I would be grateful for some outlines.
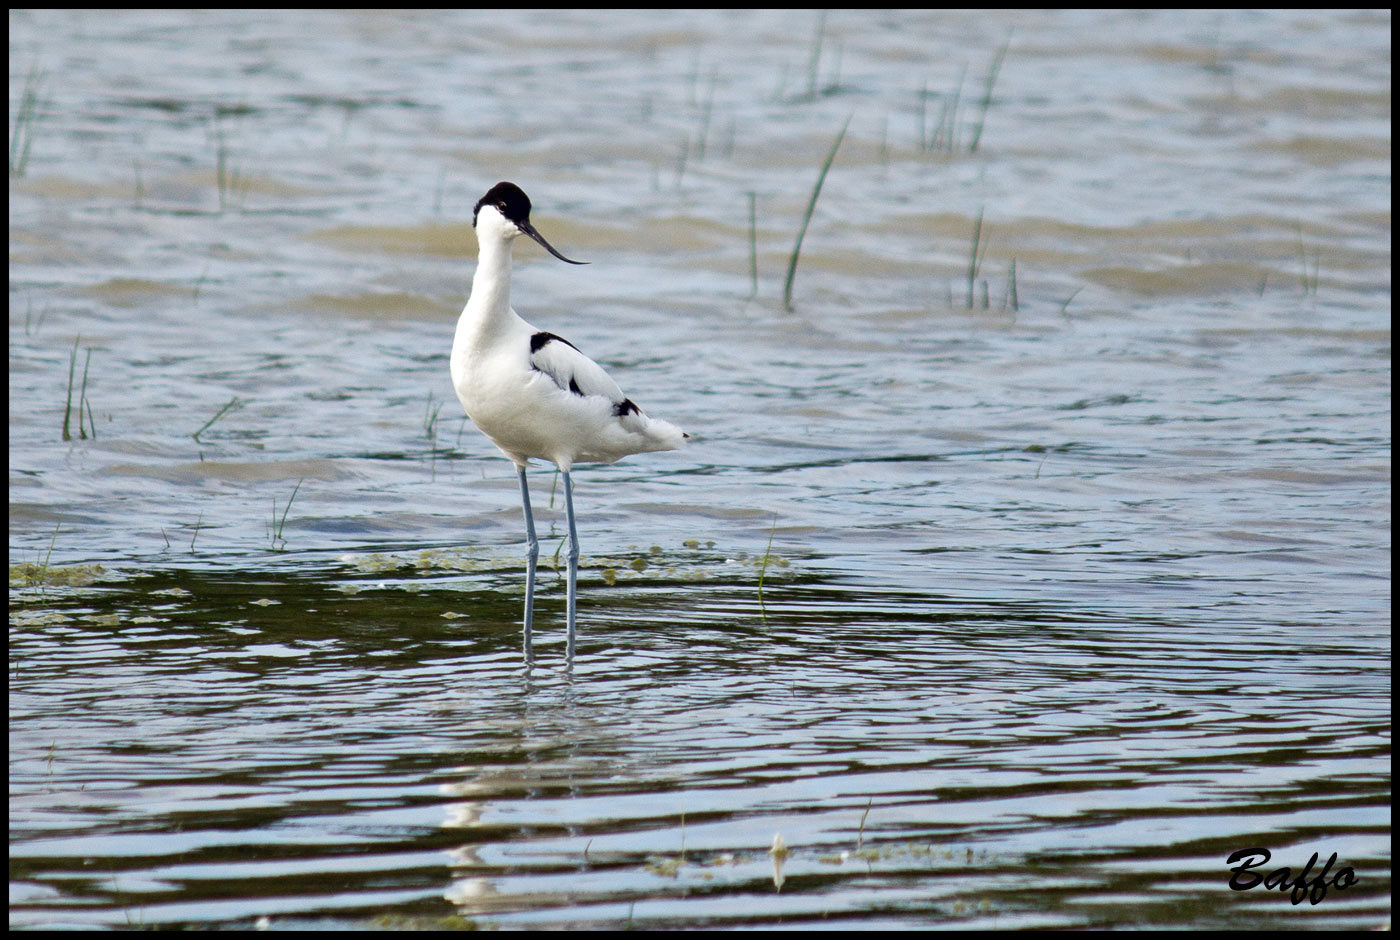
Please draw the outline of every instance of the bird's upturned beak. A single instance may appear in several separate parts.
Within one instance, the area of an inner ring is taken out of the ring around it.
[[[550,245],[540,233],[535,229],[531,223],[527,220],[518,224],[522,231],[545,248],[548,251],[557,258],[567,263],[578,265],[589,263],[571,260],[564,256]]]

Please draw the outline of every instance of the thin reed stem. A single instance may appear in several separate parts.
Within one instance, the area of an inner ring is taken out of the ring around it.
[[[838,151],[853,115],[848,116],[821,168],[797,237],[789,265],[784,287],[784,306],[789,312],[793,309],[791,301],[793,283],[803,240],[812,216],[825,179]]]
[[[201,443],[199,436],[206,430],[227,413],[238,408],[242,408],[243,402],[236,396],[220,408],[218,412],[191,436],[196,442]]]
[[[809,61],[807,99],[812,100],[816,95],[818,73],[826,13],[824,9],[819,11],[816,31],[813,42],[812,51]]]
[[[749,214],[749,239],[751,286],[750,299],[756,297],[758,289],[758,275],[756,251],[756,192],[750,190],[748,194]]]
[[[62,440],[67,441],[71,440],[70,423],[72,404],[72,392],[76,361],[76,354],[80,336],[75,338],[74,348],[70,353],[70,365],[67,386],[67,392],[62,431]]]
[[[979,247],[981,242],[981,237],[984,209],[980,209],[975,221],[968,266],[966,307],[971,310],[974,306],[975,292],[975,280],[980,267]]]
[[[969,154],[976,152],[981,138],[987,114],[993,95],[993,89],[1003,62],[1010,45],[1011,38],[1009,34],[1007,39],[996,55],[989,70],[984,89],[983,95],[979,103],[979,115],[969,143]]]

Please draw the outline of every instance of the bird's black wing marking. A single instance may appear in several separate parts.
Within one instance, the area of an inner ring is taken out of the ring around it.
[[[539,331],[531,336],[530,345],[532,355],[537,352],[548,343],[553,342],[558,342],[577,350],[573,345],[563,338],[555,334],[545,331]]]
[[[563,338],[545,331],[538,331],[531,336],[529,361],[532,368],[549,376],[558,387],[581,397],[601,396],[613,403],[615,413],[620,417],[640,410],[625,397],[617,383],[598,365]]]

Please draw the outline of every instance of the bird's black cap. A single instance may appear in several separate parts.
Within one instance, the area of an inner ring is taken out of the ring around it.
[[[473,215],[473,226],[475,227],[477,216],[484,205],[494,205],[504,217],[515,223],[528,222],[532,204],[526,193],[514,183],[503,181],[493,186],[476,204]]]

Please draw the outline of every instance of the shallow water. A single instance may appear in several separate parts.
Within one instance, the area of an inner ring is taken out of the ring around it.
[[[32,143],[10,186],[11,926],[857,926],[1378,926],[1390,912],[1390,19],[1388,14],[656,14],[11,13],[11,130]],[[532,482],[544,554],[533,668],[519,654],[523,535],[513,470],[459,415],[446,358],[473,264],[472,204],[502,177],[527,189],[544,236],[587,268],[562,266],[530,244],[517,249],[515,309],[598,358],[638,403],[692,433],[689,447],[575,474],[583,544],[578,662],[563,666],[560,493],[548,468]],[[1227,855],[1257,845],[1296,872],[1314,851],[1354,870],[1358,884],[1294,906],[1283,891],[1231,891]],[[851,117],[806,233],[787,310],[783,279],[819,167]],[[983,115],[988,69],[1007,47]]]

